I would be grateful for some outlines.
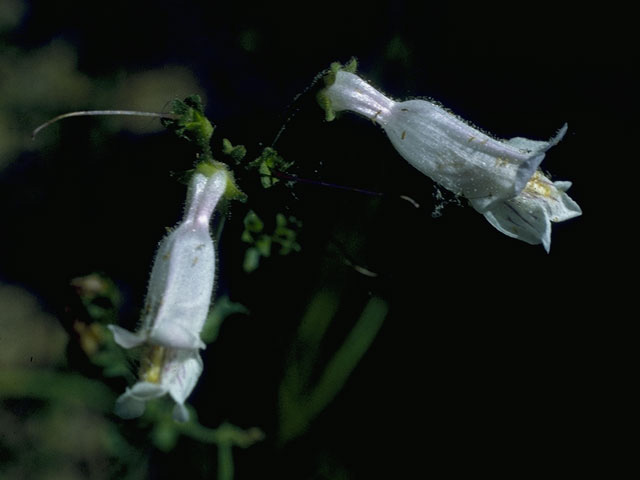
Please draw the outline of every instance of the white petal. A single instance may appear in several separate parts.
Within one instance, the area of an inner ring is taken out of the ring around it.
[[[484,212],[485,218],[498,230],[508,236],[519,239],[533,245],[542,243],[546,251],[549,252],[550,246],[550,238],[551,230],[548,215],[544,208],[540,205],[523,208],[523,204],[508,200],[495,204],[488,210]]]
[[[192,392],[202,372],[203,368],[202,360],[197,350],[172,350],[167,352],[168,357],[165,362],[162,374],[162,384],[176,403],[182,404]]]
[[[140,381],[134,384],[131,388],[127,389],[130,394],[141,400],[148,400],[160,397],[167,393],[166,387],[162,385],[149,382]]]
[[[568,129],[568,125],[565,123],[554,137],[548,141],[535,141],[520,137],[515,137],[506,141],[506,143],[531,152],[544,152],[556,145],[563,139]]]
[[[118,416],[124,419],[129,419],[139,417],[144,413],[145,407],[145,402],[129,395],[126,391],[116,401],[114,408],[114,413]]]
[[[565,192],[572,186],[572,182],[568,181],[558,181],[554,182],[554,184],[559,191]]]
[[[153,329],[149,337],[149,341],[154,344],[179,349],[202,349],[206,348],[199,335],[200,328],[196,329],[188,328],[180,323],[181,319],[186,319],[190,318],[187,310],[183,305],[179,306],[182,308],[181,312],[177,312],[177,305],[170,309],[166,309],[162,317],[158,317],[157,324]],[[192,310],[193,314],[197,315],[198,312]]]
[[[582,211],[578,204],[567,194],[565,193],[571,185],[571,182],[554,182],[554,186],[558,189],[558,194],[554,201],[550,203],[549,210],[550,208],[550,218],[552,222],[561,222],[581,215]]]
[[[570,186],[571,182],[557,182],[553,183],[540,172],[536,172],[525,188],[517,197],[500,202],[481,212],[494,227],[505,234],[532,244],[542,243],[546,251],[549,252],[551,240],[551,222],[559,222],[581,215],[581,210],[577,203],[565,193]]]
[[[108,325],[107,328],[113,333],[115,342],[122,347],[128,349],[133,348],[140,345],[146,341],[146,334],[140,332],[136,333],[131,332],[127,330],[116,325]]]
[[[166,389],[159,385],[152,384],[148,382],[138,382],[131,388],[127,388],[125,391],[116,401],[114,409],[114,413],[122,418],[127,419],[134,418],[140,416],[144,413],[146,401],[162,396],[166,393]]]

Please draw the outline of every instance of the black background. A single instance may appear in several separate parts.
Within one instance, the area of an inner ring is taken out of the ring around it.
[[[248,205],[233,205],[220,246],[218,291],[250,306],[255,315],[228,326],[206,360],[209,371],[192,399],[204,424],[214,425],[225,419],[244,426],[258,425],[268,433],[266,442],[236,454],[237,478],[312,478],[317,457],[328,451],[359,478],[480,472],[518,476],[526,472],[612,471],[606,438],[615,437],[617,399],[626,355],[627,295],[619,283],[634,258],[623,246],[634,236],[632,226],[616,217],[630,205],[621,182],[634,176],[633,65],[629,12],[585,7],[560,9],[535,3],[509,8],[405,2],[259,4],[186,1],[32,2],[24,23],[9,40],[27,50],[61,38],[78,48],[78,68],[91,77],[176,63],[192,68],[205,91],[208,117],[218,126],[214,142],[226,137],[247,146],[250,157],[272,142],[283,123],[288,124],[275,146],[302,177],[386,193],[381,198],[305,184],[272,192],[261,190],[250,174],[240,173],[240,185],[251,197]],[[181,172],[192,165],[189,147],[166,134],[140,135],[121,133],[104,141],[96,152],[89,141],[93,121],[72,121],[60,127],[60,145],[27,153],[0,173],[0,273],[5,281],[28,287],[54,312],[67,279],[94,270],[106,272],[126,291],[128,314],[134,322],[157,240],[180,215],[184,188],[169,172]],[[553,227],[551,253],[501,235],[470,207],[446,206],[443,217],[432,219],[434,186],[397,155],[380,129],[351,114],[327,124],[313,98],[319,83],[294,100],[331,61],[345,61],[356,55],[360,73],[393,98],[430,97],[497,137],[549,138],[567,121],[567,137],[549,152],[542,166],[554,179],[574,182],[569,193],[584,211],[581,217]],[[380,335],[345,389],[306,436],[281,450],[268,438],[275,427],[276,393],[286,347],[309,296],[324,280],[338,286],[354,303],[373,293],[387,299],[391,310]],[[267,263],[251,276],[242,274],[241,220],[249,207],[268,216],[284,210],[304,220],[301,255]],[[175,455],[156,454],[152,462],[154,478],[170,478],[184,468]],[[343,264],[343,253],[379,275],[366,279]],[[422,205],[418,209],[397,197],[404,193]],[[250,49],[243,47],[247,35],[255,40]]]

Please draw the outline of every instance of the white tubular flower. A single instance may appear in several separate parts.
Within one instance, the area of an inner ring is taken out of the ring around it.
[[[453,193],[466,197],[477,211],[484,214],[491,224],[505,234],[532,243],[543,243],[548,252],[550,240],[549,220],[560,221],[579,215],[581,209],[564,193],[570,182],[551,183],[540,173],[538,178],[544,178],[546,182],[541,180],[528,187],[547,151],[561,140],[567,131],[566,123],[553,138],[547,142],[515,138],[505,141],[499,141],[474,128],[436,104],[424,100],[392,101],[355,74],[333,66],[320,99],[330,121],[338,111],[349,110],[361,114],[382,126],[394,147],[410,164]],[[529,219],[507,220],[506,213],[509,207],[533,210],[543,209],[548,215],[534,213],[535,223]],[[530,194],[538,183],[554,191],[545,196]]]
[[[209,310],[215,275],[215,251],[209,228],[209,222],[216,206],[227,187],[229,173],[224,169],[202,164],[191,177],[184,218],[161,242],[152,268],[145,307],[138,332],[134,333],[115,325],[108,326],[114,335],[114,340],[121,346],[128,349],[144,344],[151,346],[144,360],[140,381],[122,395],[116,403],[116,413],[125,418],[131,418],[142,414],[145,401],[168,393],[177,403],[174,415],[177,420],[186,420],[186,410],[183,403],[194,387],[202,371],[202,361],[197,350],[206,347],[199,337]]]

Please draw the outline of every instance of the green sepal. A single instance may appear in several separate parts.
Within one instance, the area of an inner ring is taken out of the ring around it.
[[[224,154],[229,155],[236,164],[236,165],[240,164],[243,159],[246,155],[246,148],[242,145],[232,145],[228,139],[224,138],[223,141],[222,150]]]
[[[249,167],[257,168],[261,178],[261,183],[264,188],[270,188],[280,181],[274,174],[274,171],[280,172],[284,172],[293,165],[294,162],[287,162],[278,154],[276,150],[270,147],[266,147],[258,158],[253,161],[249,164]]]
[[[210,144],[210,141],[215,127],[211,123],[205,116],[203,104],[199,95],[191,95],[183,101],[179,100],[173,100],[171,112],[178,118],[166,118],[162,120],[162,124],[181,138],[195,143],[198,147],[200,151],[199,159],[213,161]]]
[[[222,322],[228,317],[235,314],[242,314],[247,315],[250,313],[247,307],[239,303],[234,302],[227,296],[223,296],[216,299],[208,315],[200,335],[203,342],[207,344],[211,343],[217,339]]]
[[[255,247],[249,247],[245,253],[243,264],[243,269],[246,273],[250,273],[254,271],[258,268],[260,260],[260,253]]]
[[[225,163],[214,161],[206,162],[201,162],[196,165],[195,172],[200,173],[208,177],[221,170],[224,170],[226,174],[226,188],[223,197],[227,200],[237,200],[243,202],[245,202],[247,198],[246,194],[240,190],[235,181],[234,174]]]
[[[332,86],[335,81],[335,78],[338,71],[344,71],[350,73],[355,73],[357,70],[357,61],[355,57],[352,57],[348,62],[343,65],[338,62],[333,62],[330,66],[327,73],[323,79],[326,87]]]
[[[336,115],[332,107],[331,102],[326,94],[325,88],[317,93],[316,98],[318,105],[324,110],[325,114],[325,120],[328,122],[335,120]]]
[[[355,73],[357,69],[357,61],[355,57],[352,57],[347,63],[343,65],[338,62],[333,62],[330,66],[327,73],[323,78],[325,86],[317,95],[316,98],[319,105],[325,112],[325,120],[330,121],[334,120],[336,116],[329,99],[326,93],[326,89],[335,83],[336,75],[338,71],[345,71],[351,73]]]

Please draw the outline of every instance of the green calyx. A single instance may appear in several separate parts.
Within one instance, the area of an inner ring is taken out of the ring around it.
[[[352,57],[348,62],[343,65],[338,62],[334,62],[331,64],[327,73],[323,78],[324,82],[327,87],[331,86],[335,82],[335,78],[338,71],[343,71],[351,73],[355,73],[357,69],[357,61],[355,57]]]
[[[226,185],[224,199],[246,201],[246,196],[236,184],[233,173],[226,164],[214,160],[210,144],[214,127],[204,114],[204,109],[201,99],[198,95],[192,95],[183,100],[174,100],[172,106],[172,113],[176,118],[163,119],[163,125],[180,137],[196,144],[199,150],[198,157],[199,162],[193,171],[209,177],[221,170],[225,171]],[[243,146],[233,146],[226,138],[223,142],[223,153],[229,155],[236,163],[247,153]]]
[[[246,148],[242,145],[234,145],[226,138],[223,139],[222,151],[224,154],[230,156],[236,165],[240,164],[246,155]]]
[[[237,200],[242,202],[246,202],[247,196],[240,189],[235,181],[233,172],[229,170],[228,166],[224,163],[215,161],[210,162],[207,161],[198,163],[194,171],[210,178],[215,172],[224,171],[226,176],[226,188],[223,197],[228,200]]]
[[[353,56],[347,63],[343,65],[338,62],[333,62],[330,66],[326,74],[323,79],[326,87],[317,93],[317,101],[319,105],[325,112],[325,120],[330,121],[334,120],[336,115],[331,105],[331,102],[326,93],[327,88],[328,88],[335,83],[336,75],[338,71],[345,71],[351,73],[355,73],[357,69],[357,60]]]
[[[173,100],[171,111],[176,118],[167,119],[163,119],[163,125],[181,138],[183,138],[196,144],[200,150],[199,155],[199,159],[213,161],[210,144],[210,142],[214,129],[214,127],[204,114],[204,108],[201,99],[199,95],[191,95],[183,101],[179,100]]]
[[[262,152],[260,156],[249,164],[249,167],[257,168],[261,178],[261,183],[264,188],[270,188],[280,181],[277,177],[278,173],[283,173],[294,164],[291,162],[287,162],[278,154],[276,150],[270,147],[266,147]]]

